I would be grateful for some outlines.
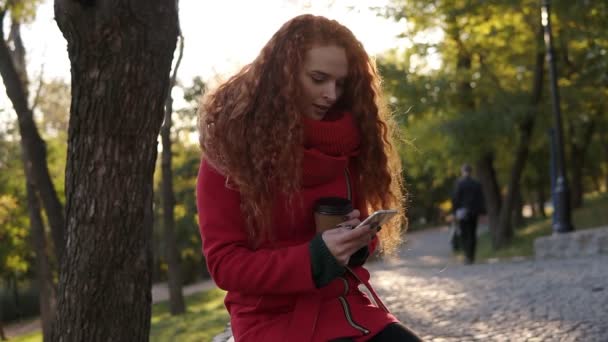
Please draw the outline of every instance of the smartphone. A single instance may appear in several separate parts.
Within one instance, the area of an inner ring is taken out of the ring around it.
[[[376,211],[369,216],[356,227],[355,228],[365,225],[369,225],[370,229],[377,229],[399,213],[398,211],[393,209],[385,209]]]

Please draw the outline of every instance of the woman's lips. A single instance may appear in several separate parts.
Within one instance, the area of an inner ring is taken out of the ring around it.
[[[318,112],[323,114],[327,112],[328,111],[330,107],[328,106],[316,105],[318,104],[313,104],[313,105],[317,111]]]

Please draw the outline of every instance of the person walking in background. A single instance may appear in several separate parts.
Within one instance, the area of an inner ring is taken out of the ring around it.
[[[484,199],[481,184],[471,177],[472,168],[469,164],[464,164],[461,169],[462,177],[457,181],[452,198],[452,208],[460,233],[462,247],[464,251],[466,264],[472,264],[475,258],[476,244],[477,237],[476,233],[477,229],[478,217],[485,213]]]

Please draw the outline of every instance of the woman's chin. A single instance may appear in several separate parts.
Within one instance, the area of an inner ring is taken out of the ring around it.
[[[307,117],[314,120],[321,120],[325,117],[326,113],[327,112],[321,112],[316,110],[312,112],[308,114],[307,113]]]

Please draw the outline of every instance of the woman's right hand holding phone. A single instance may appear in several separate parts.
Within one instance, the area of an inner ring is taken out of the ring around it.
[[[373,238],[376,232],[375,230],[370,229],[368,225],[358,226],[360,222],[359,218],[360,214],[359,210],[354,210],[347,215],[347,220],[341,224],[336,228],[328,230],[322,233],[322,238],[329,250],[336,259],[340,265],[347,265],[351,256],[357,251],[368,244]]]

